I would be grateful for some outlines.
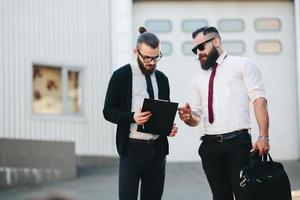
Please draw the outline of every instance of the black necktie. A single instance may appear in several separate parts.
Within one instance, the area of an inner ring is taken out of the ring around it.
[[[154,94],[152,84],[150,75],[145,75],[147,86],[147,91],[149,95],[150,100],[151,99],[154,99]]]

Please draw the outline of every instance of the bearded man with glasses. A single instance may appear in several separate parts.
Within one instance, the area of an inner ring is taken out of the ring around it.
[[[239,175],[240,169],[248,163],[248,157],[251,150],[259,149],[260,155],[266,154],[269,150],[269,120],[265,90],[262,81],[262,76],[256,64],[252,61],[246,58],[231,56],[226,53],[223,49],[220,35],[218,31],[215,27],[204,27],[194,31],[192,34],[194,46],[192,50],[200,64],[202,68],[193,80],[192,91],[190,102],[178,108],[179,118],[189,126],[197,126],[202,118],[205,132],[201,138],[202,142],[199,148],[198,152],[202,160],[202,165],[212,192],[214,200],[234,200],[241,200],[239,182]],[[251,128],[249,109],[249,103],[252,103],[259,129],[259,136],[253,146],[249,132]]]
[[[105,119],[113,123],[117,124],[116,143],[118,152],[120,156],[119,169],[119,200],[137,200],[139,185],[141,181],[140,192],[140,200],[160,200],[163,193],[165,174],[166,156],[169,152],[168,139],[159,135],[141,132],[137,131],[137,126],[142,125],[150,119],[151,115],[150,111],[141,112],[141,108],[143,103],[144,98],[160,99],[170,101],[170,89],[168,79],[162,72],[156,69],[157,63],[162,57],[159,40],[155,34],[146,31],[145,27],[139,27],[140,34],[137,40],[136,48],[132,49],[136,57],[132,62],[121,67],[113,73],[109,83],[106,95],[103,112]],[[178,128],[174,126],[169,136],[175,136]]]

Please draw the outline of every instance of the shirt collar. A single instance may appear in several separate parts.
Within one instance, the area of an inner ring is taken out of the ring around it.
[[[136,75],[140,75],[144,76],[144,75],[141,71],[139,67],[138,63],[136,59],[133,59],[130,63],[130,64],[132,67],[132,74]],[[155,71],[149,76],[155,76],[155,74],[156,68]]]
[[[130,63],[130,64],[132,67],[132,73],[136,75],[143,75],[138,65],[138,63],[136,59],[133,59]]]
[[[226,51],[224,51],[219,57],[216,61],[217,64],[218,62],[218,65],[221,65],[224,60],[227,56],[228,55]]]

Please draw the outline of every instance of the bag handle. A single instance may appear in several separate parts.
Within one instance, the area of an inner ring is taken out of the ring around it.
[[[266,155],[265,153],[262,157],[261,155],[262,159],[263,162],[268,162],[268,158],[269,158],[269,162],[273,162],[273,160],[270,154],[268,152]]]
[[[250,153],[249,166],[251,169],[258,163],[265,162],[269,162],[273,163],[273,160],[270,154],[268,153],[261,156],[259,154],[259,149],[256,149]]]

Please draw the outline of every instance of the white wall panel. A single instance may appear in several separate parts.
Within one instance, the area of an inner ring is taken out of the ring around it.
[[[298,157],[300,157],[300,91],[299,93],[300,87],[300,38],[300,4],[299,0],[295,0],[294,3],[295,22],[295,27],[296,49],[296,53],[297,71],[297,83],[298,99],[297,104],[298,102],[298,139]]]
[[[103,119],[102,114],[105,93],[108,81],[111,74],[110,40],[110,0],[5,0],[1,0],[0,15],[0,59],[1,64],[0,73],[0,86],[2,96],[0,102],[0,138],[11,138],[64,141],[76,141],[76,153],[82,155],[115,155],[114,133],[112,135],[112,126]],[[84,117],[66,116],[39,116],[31,114],[31,87],[32,81],[31,68],[34,61],[42,64],[73,65],[83,68]]]
[[[4,27],[3,21],[4,23],[3,10],[3,4],[4,4],[3,0],[0,0],[0,87],[1,91],[0,104],[0,134],[3,134],[4,132],[4,97],[3,93],[4,85],[4,76],[5,78],[4,71],[4,43],[3,39]]]
[[[116,69],[125,64],[129,62],[132,57],[132,52],[130,51],[134,46],[133,47],[134,44],[132,38],[132,28],[133,20],[132,22],[133,17],[132,6],[132,0],[112,0],[112,24],[113,26],[111,27],[113,39],[111,42],[112,46],[112,53],[113,57],[112,61],[113,69]]]
[[[299,92],[299,82],[297,87],[297,69],[299,75],[299,65],[297,68],[295,49],[295,40],[299,41],[299,37],[295,37],[293,3],[284,1],[241,1],[175,1],[169,2],[163,1],[157,2],[149,1],[135,2],[133,9],[134,15],[134,30],[149,19],[168,20],[172,21],[172,31],[168,33],[157,33],[158,37],[163,41],[168,41],[172,43],[173,47],[173,53],[169,56],[164,56],[158,66],[169,78],[171,90],[171,99],[182,104],[189,100],[189,94],[190,80],[193,75],[199,71],[199,63],[191,56],[183,55],[181,45],[187,41],[192,41],[191,33],[182,31],[182,21],[190,19],[203,19],[207,21],[208,25],[218,27],[219,20],[238,19],[242,19],[245,24],[245,29],[240,32],[221,32],[221,36],[224,41],[239,40],[244,42],[246,48],[243,56],[250,58],[257,62],[264,78],[264,82],[268,97],[268,106],[270,117],[270,129],[271,153],[275,159],[290,160],[299,158],[299,120],[297,111]],[[179,128],[179,134],[174,138],[170,139],[170,152],[169,159],[175,161],[183,161],[200,160],[197,152],[200,142],[199,138],[203,132],[203,125],[193,128],[189,128],[176,117],[176,122]],[[281,42],[282,50],[279,54],[272,54],[266,55],[257,53],[255,49],[255,42],[261,41],[273,40],[277,40]],[[282,28],[278,31],[268,31],[260,32],[255,29],[255,20],[260,18],[275,19],[280,19]],[[253,126],[252,133],[253,141],[257,140],[258,132],[258,127],[253,112],[251,112],[251,118]]]

